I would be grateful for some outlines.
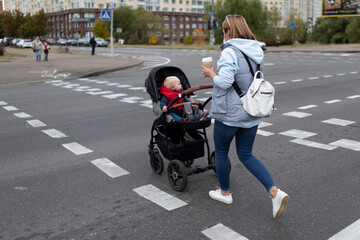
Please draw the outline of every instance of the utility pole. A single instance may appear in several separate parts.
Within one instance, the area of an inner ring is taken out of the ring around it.
[[[213,25],[211,29],[210,32],[210,48],[214,48],[214,27]],[[212,0],[211,6],[210,17],[211,24],[212,26],[214,22],[214,0]]]

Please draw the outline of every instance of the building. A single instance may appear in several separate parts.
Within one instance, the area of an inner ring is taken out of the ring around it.
[[[40,9],[44,9],[45,13],[51,13],[74,9],[80,9],[84,8],[91,9],[106,9],[110,1],[111,0],[5,0],[5,10],[13,10],[17,9],[25,13],[36,14]],[[204,13],[204,4],[207,2],[211,2],[211,0],[114,0],[115,6],[128,6],[133,9],[138,8],[142,8],[149,11],[181,12],[194,13]]]
[[[51,31],[46,38],[56,38],[54,39],[63,38],[70,39],[89,38],[93,36],[93,28],[96,19],[100,18],[101,9],[90,9],[84,8],[82,9],[73,9],[50,13],[49,14],[49,25],[52,24]],[[204,23],[204,14],[200,13],[169,12],[168,12],[153,12],[153,14],[158,15],[162,17],[162,27],[167,32],[163,35],[161,31],[157,31],[149,34],[154,35],[165,44],[171,44],[175,42],[179,42],[182,43],[187,35],[194,36],[194,30],[203,30],[207,27]]]
[[[286,27],[285,25],[289,18],[292,13],[294,13],[296,18],[300,18],[308,23],[309,29],[316,23],[316,19],[321,16],[321,0],[261,0],[262,4],[264,5],[267,10],[271,11],[271,9],[275,7],[281,12],[282,20],[277,27],[281,28]]]

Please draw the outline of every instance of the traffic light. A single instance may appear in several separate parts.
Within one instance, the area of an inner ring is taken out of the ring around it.
[[[208,20],[208,28],[209,30],[216,29],[219,25],[219,23],[215,17],[212,21],[210,20]]]
[[[213,29],[213,25],[211,21],[212,20],[208,20],[208,29],[211,30]]]

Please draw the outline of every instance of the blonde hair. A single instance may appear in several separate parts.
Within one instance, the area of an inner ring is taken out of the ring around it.
[[[250,29],[244,17],[240,15],[231,15],[226,17],[222,24],[222,27],[225,33],[230,30],[231,30],[230,34],[230,38],[238,38],[255,40],[255,36],[254,35]]]
[[[179,80],[180,81],[178,77],[174,76],[168,76],[170,77],[166,77],[164,81],[164,83],[165,87],[171,90],[172,88],[173,87],[174,87],[176,79],[177,80]]]

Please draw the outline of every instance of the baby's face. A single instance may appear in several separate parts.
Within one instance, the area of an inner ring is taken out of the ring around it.
[[[181,91],[182,86],[179,79],[176,79],[174,83],[174,88],[173,86],[174,90],[179,91]]]

